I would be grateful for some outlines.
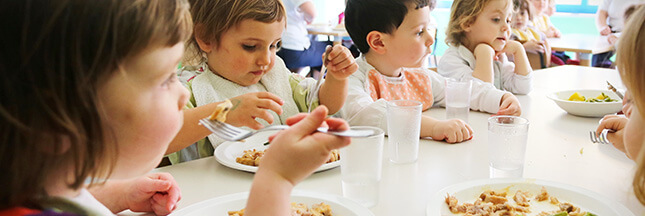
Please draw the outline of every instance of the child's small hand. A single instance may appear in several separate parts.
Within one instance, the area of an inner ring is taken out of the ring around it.
[[[613,46],[614,45],[615,45],[618,40],[618,37],[616,35],[612,34],[610,34],[607,38],[608,43]]]
[[[605,36],[611,34],[611,28],[607,25],[604,26],[604,27],[599,30],[601,31],[599,31],[602,36]]]
[[[512,40],[510,41],[509,41],[501,52],[506,53],[510,55],[514,55],[523,54],[525,53],[524,47],[521,43],[517,41]]]
[[[323,64],[327,63],[326,64],[327,70],[329,75],[338,80],[344,80],[356,71],[357,71],[358,67],[350,51],[345,47],[339,44],[333,46],[327,57],[327,59],[323,59]]]
[[[496,52],[493,48],[493,47],[488,44],[485,43],[481,43],[477,45],[474,50],[473,53],[476,59],[490,57],[491,59],[495,57],[496,56]]]
[[[465,141],[471,139],[473,134],[473,130],[468,124],[463,121],[459,119],[449,119],[447,120],[440,120],[436,122],[432,130],[432,134],[431,138],[435,140],[444,140],[449,143],[456,143]]]
[[[350,127],[343,119],[327,118],[328,111],[325,106],[320,106],[307,115],[297,115],[291,118],[286,121],[291,127],[278,133],[270,138],[271,145],[262,159],[258,172],[271,172],[288,181],[294,186],[309,175],[329,159],[331,151],[349,145],[350,143],[350,138],[337,136],[315,132],[317,128],[326,123],[331,130],[346,130]]]
[[[507,115],[520,116],[521,114],[521,107],[517,97],[510,93],[507,93],[502,96],[500,103],[500,107],[497,113],[497,115]]]
[[[168,173],[149,173],[142,177],[126,181],[125,193],[128,193],[123,196],[123,201],[125,202],[129,209],[135,212],[153,212],[157,215],[166,215],[172,212],[176,207],[177,202],[181,199],[181,194],[178,185],[172,176]]]
[[[614,132],[607,133],[607,138],[614,146],[614,147],[623,152],[626,153],[625,146],[623,140],[623,135],[624,129],[628,121],[628,118],[622,115],[607,115],[603,117],[603,118],[597,128],[596,134],[600,134],[605,129],[613,130]]]
[[[246,126],[255,130],[260,129],[264,126],[254,119],[256,118],[265,119],[270,125],[274,120],[269,110],[273,111],[279,115],[282,113],[281,106],[285,103],[280,97],[268,92],[255,92],[241,95],[230,99],[233,104],[233,106],[227,116],[226,121],[228,123],[235,126]]]
[[[524,43],[523,45],[526,51],[526,52],[535,53],[535,54],[540,53],[544,53],[545,51],[544,43],[543,45],[542,43],[535,41],[531,40]]]

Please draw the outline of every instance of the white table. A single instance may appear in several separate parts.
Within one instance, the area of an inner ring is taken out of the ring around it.
[[[593,35],[585,34],[564,34],[559,38],[549,38],[548,42],[553,51],[575,52],[579,61],[580,59],[580,64],[586,66],[591,66],[591,54],[597,54],[602,53],[614,50],[614,46],[608,43],[608,36]]]
[[[585,118],[568,115],[553,102],[546,98],[545,94],[558,90],[582,88],[605,89],[605,79],[614,84],[619,88],[624,88],[616,71],[605,69],[576,66],[562,66],[533,72],[535,88],[529,95],[519,96],[523,109],[522,116],[530,120],[529,137],[524,175],[527,178],[536,178],[579,186],[599,193],[626,206],[637,215],[645,215],[645,209],[634,197],[631,186],[635,163],[630,160],[621,152],[609,145],[591,144],[587,132],[596,128],[599,118]],[[475,131],[473,140],[458,144],[450,144],[423,139],[420,144],[420,158],[416,163],[403,165],[392,164],[386,159],[383,164],[383,176],[380,186],[380,204],[370,209],[377,215],[424,215],[428,200],[439,190],[452,184],[475,179],[488,178],[487,147],[487,125],[486,120],[491,114],[476,112],[470,112],[470,123]],[[206,199],[249,190],[254,174],[231,169],[221,165],[212,157],[162,168],[156,170],[172,173],[182,190],[182,199],[177,207],[181,208]],[[330,170],[314,174],[296,186],[295,190],[302,190],[342,195],[341,188],[340,168],[335,168]],[[444,108],[433,108],[423,114],[443,119],[445,115]]]

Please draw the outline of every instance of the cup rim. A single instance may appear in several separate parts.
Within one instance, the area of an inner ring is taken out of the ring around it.
[[[350,129],[367,130],[373,130],[375,133],[373,135],[366,137],[361,137],[364,138],[371,138],[384,135],[384,131],[380,128],[372,126],[364,126],[359,125],[355,126],[350,126]]]
[[[508,127],[515,126],[522,126],[529,125],[529,120],[523,117],[519,116],[502,115],[498,115],[496,116],[492,116],[488,118],[488,122],[489,124],[493,124],[499,126],[504,126]],[[499,122],[494,119],[496,119],[503,118],[508,118],[517,119],[521,121],[516,123],[516,120],[512,121],[515,123],[511,124],[507,124],[499,123]]]
[[[387,101],[387,105],[389,106],[402,107],[418,107],[422,106],[422,103],[420,101],[408,99],[400,99],[398,100],[393,100]],[[399,102],[407,102],[411,104],[409,105],[402,105],[396,104]],[[413,104],[415,105],[412,105]]]

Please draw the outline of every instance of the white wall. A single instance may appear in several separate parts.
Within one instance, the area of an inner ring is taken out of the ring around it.
[[[345,10],[345,0],[312,0],[316,8],[318,14],[315,18],[313,23],[326,23],[335,25],[338,24],[338,15]]]

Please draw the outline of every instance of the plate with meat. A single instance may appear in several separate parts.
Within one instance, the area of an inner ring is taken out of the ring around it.
[[[375,215],[370,210],[354,201],[348,199],[341,196],[329,194],[323,194],[305,191],[293,191],[291,197],[292,215],[300,216],[301,215],[318,215],[331,216],[335,215],[352,216],[371,216]],[[248,196],[248,192],[225,195],[202,201],[175,211],[171,215],[179,216],[202,215],[219,215],[226,216],[243,215],[244,210]]]
[[[514,215],[537,216],[563,216],[567,215],[578,216],[611,215],[634,216],[634,214],[621,204],[592,191],[578,187],[560,183],[541,180],[519,178],[521,179],[483,179],[460,183],[441,189],[429,202],[426,211],[428,216],[470,215],[486,215],[485,212],[491,215]]]
[[[257,169],[265,150],[269,148],[268,137],[273,134],[277,133],[277,131],[263,131],[245,140],[233,142],[229,141],[220,144],[215,150],[214,155],[217,161],[223,165],[238,170],[255,173]],[[340,156],[338,150],[333,150],[328,161],[316,170],[316,172],[322,171],[334,168],[340,166]]]

